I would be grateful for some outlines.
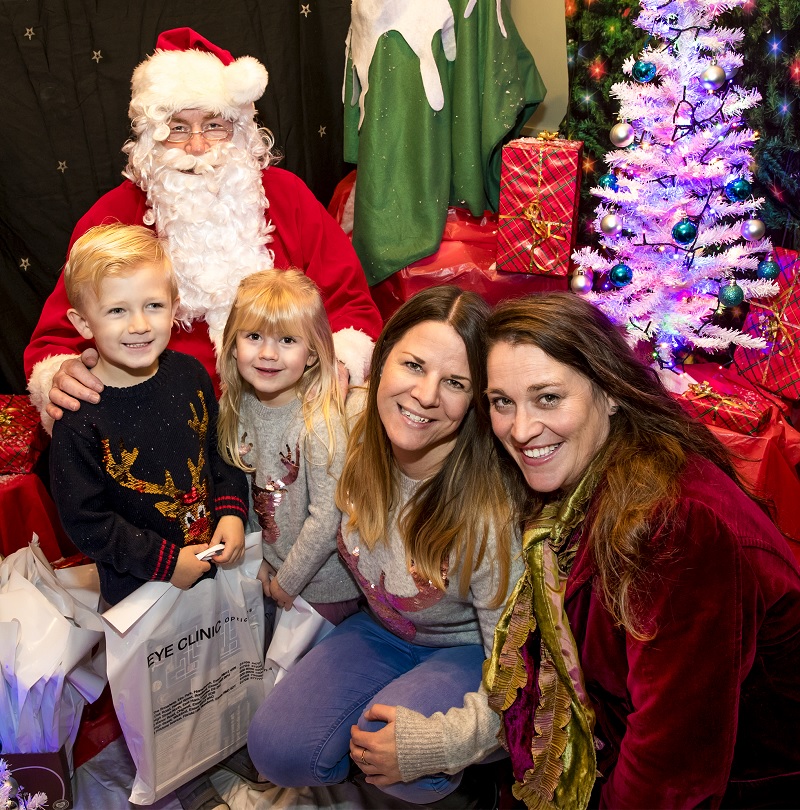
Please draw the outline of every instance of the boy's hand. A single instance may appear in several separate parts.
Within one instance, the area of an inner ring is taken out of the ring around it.
[[[213,545],[221,543],[226,547],[211,559],[216,565],[224,565],[234,563],[244,556],[244,539],[245,535],[243,521],[238,517],[231,515],[227,515],[220,518],[210,544]]]
[[[206,572],[210,569],[210,562],[199,560],[195,555],[207,549],[209,544],[187,545],[180,549],[178,556],[178,561],[172,577],[170,580],[171,584],[180,589],[187,590]]]
[[[277,577],[272,577],[269,584],[270,597],[283,609],[288,610],[292,608],[293,603],[295,596],[290,595],[278,584]]]
[[[49,395],[50,402],[46,406],[47,413],[55,420],[61,419],[64,409],[74,411],[79,409],[81,401],[97,403],[104,386],[100,380],[89,370],[98,363],[98,354],[94,348],[85,349],[81,356],[64,361],[54,376]]]

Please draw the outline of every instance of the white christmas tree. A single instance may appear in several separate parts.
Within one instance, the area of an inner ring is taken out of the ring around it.
[[[40,810],[48,806],[48,799],[45,793],[39,792],[34,795],[24,793],[17,782],[13,777],[6,761],[0,757],[0,808],[7,808],[11,810]]]
[[[744,4],[748,0],[641,0],[641,12],[634,24],[649,34],[641,54],[627,58],[622,71],[634,80],[615,83],[610,93],[620,101],[619,121],[610,131],[611,142],[618,148],[605,155],[610,170],[591,192],[601,198],[594,223],[602,249],[583,248],[572,255],[577,265],[571,289],[587,296],[613,320],[626,326],[630,342],[651,341],[655,362],[672,369],[678,349],[694,347],[712,351],[727,348],[731,343],[752,348],[764,347],[765,340],[713,324],[713,314],[721,307],[736,307],[745,299],[767,297],[777,292],[778,265],[767,255],[772,247],[756,214],[762,202],[751,194],[751,150],[758,136],[742,122],[742,113],[760,102],[760,92],[735,85],[734,78],[743,61],[736,50],[744,31],[714,25],[719,14]]]

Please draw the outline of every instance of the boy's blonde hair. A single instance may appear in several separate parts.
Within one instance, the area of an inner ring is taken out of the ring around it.
[[[303,419],[308,432],[314,432],[314,416],[318,411],[322,414],[327,430],[327,437],[319,437],[328,448],[328,465],[333,461],[336,446],[332,419],[338,418],[346,428],[343,401],[338,382],[337,365],[331,329],[319,291],[315,284],[297,269],[280,270],[270,269],[251,274],[241,281],[224,330],[218,366],[222,387],[219,418],[218,441],[220,454],[228,462],[248,472],[254,471],[240,457],[238,432],[242,391],[254,392],[252,386],[240,376],[233,352],[239,331],[278,335],[297,335],[303,338],[311,352],[316,355],[317,361],[307,367],[297,385],[297,393],[302,402]]]
[[[172,301],[178,298],[177,282],[163,243],[155,233],[146,227],[117,223],[95,226],[86,231],[73,245],[64,269],[64,279],[67,296],[72,307],[79,310],[84,303],[87,290],[91,290],[98,297],[101,283],[105,278],[125,276],[136,270],[140,265],[147,263],[163,267],[165,275],[169,279]]]

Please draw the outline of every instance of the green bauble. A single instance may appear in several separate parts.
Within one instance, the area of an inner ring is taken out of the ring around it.
[[[672,236],[676,243],[682,246],[690,245],[695,239],[697,235],[697,227],[694,223],[687,219],[683,219],[674,226],[672,230]]]
[[[719,294],[719,302],[725,307],[734,307],[740,305],[744,299],[744,291],[733,279],[730,282],[720,287]]]
[[[758,278],[766,280],[773,280],[777,279],[781,271],[779,264],[769,257],[768,259],[763,260],[758,264],[757,273]]]
[[[632,281],[633,275],[632,269],[627,265],[623,263],[619,263],[614,265],[609,272],[609,278],[614,287],[619,288],[626,286]]]

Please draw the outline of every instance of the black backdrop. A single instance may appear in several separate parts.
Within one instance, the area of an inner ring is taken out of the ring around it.
[[[269,85],[258,106],[260,121],[272,130],[284,158],[280,165],[300,175],[325,205],[348,167],[342,162],[342,87],[345,39],[350,19],[350,0],[210,0],[139,0],[0,0],[0,334],[0,393],[23,392],[22,354],[45,300],[55,284],[74,223],[99,196],[120,182],[125,156],[119,151],[128,134],[129,81],[134,66],[153,50],[159,31],[188,25],[236,57],[249,53],[262,61],[269,72]]]

